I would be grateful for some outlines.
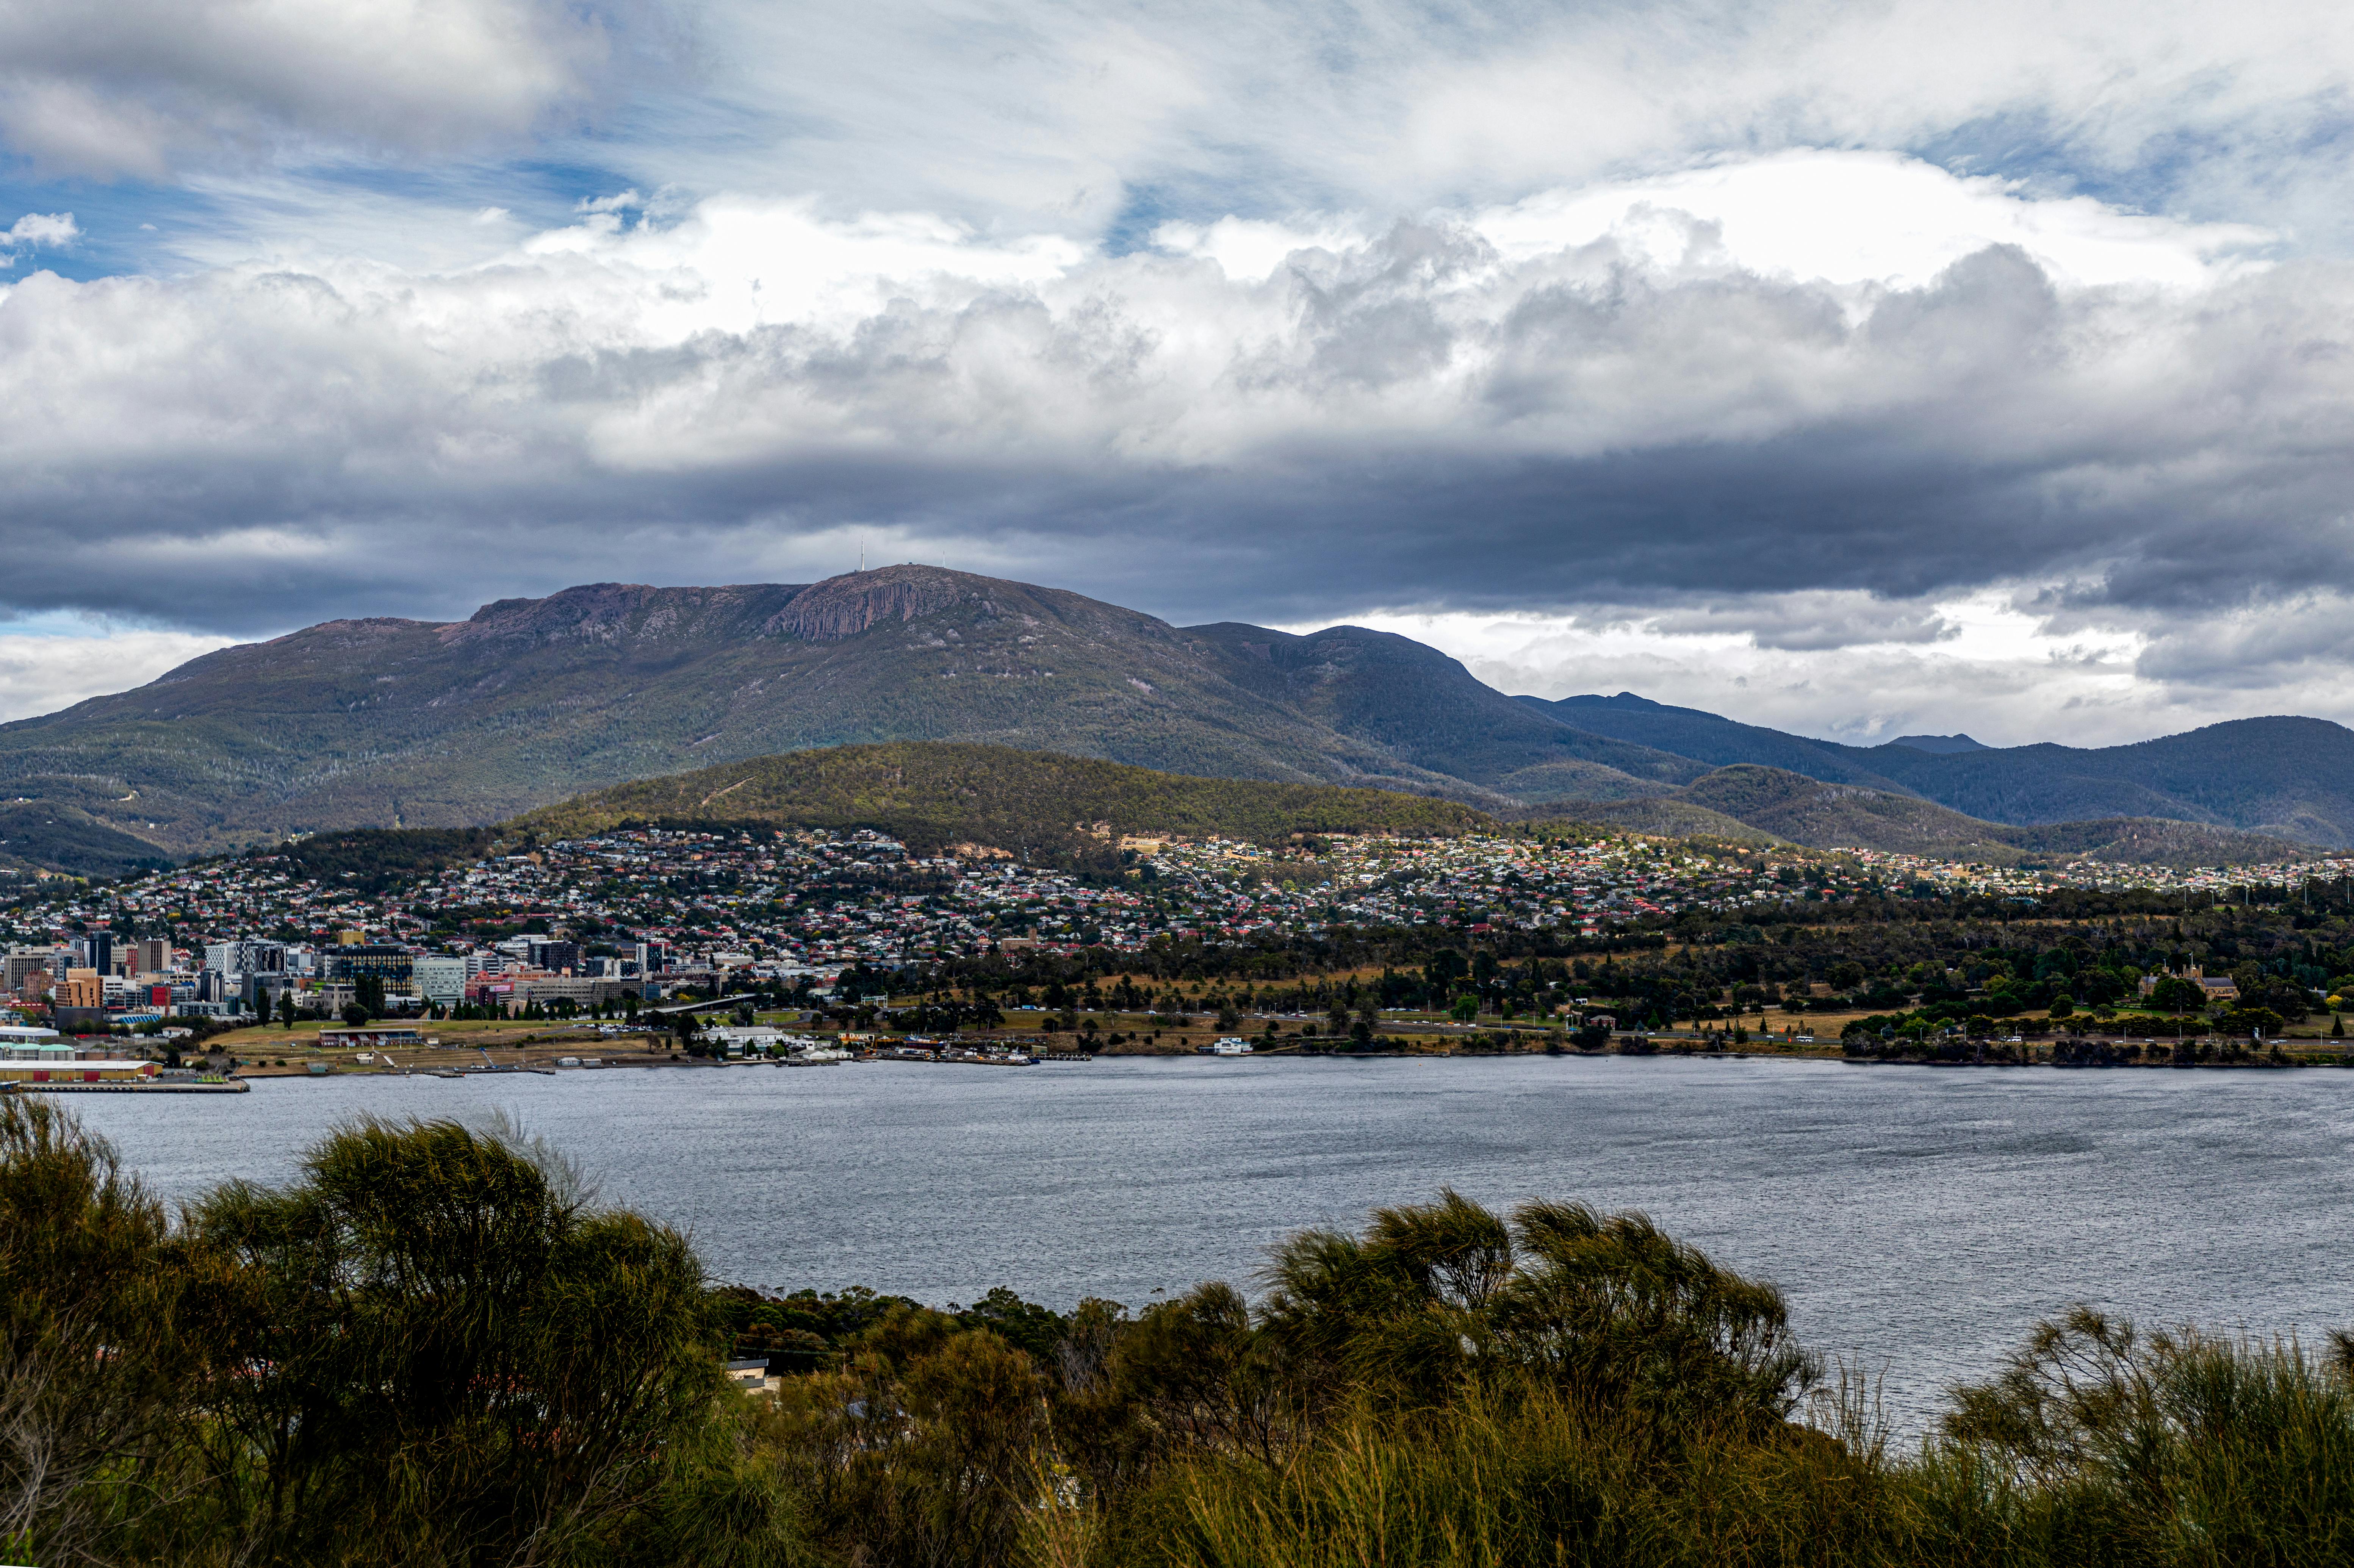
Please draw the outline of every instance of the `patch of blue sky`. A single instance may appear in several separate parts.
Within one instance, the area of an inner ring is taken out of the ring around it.
[[[25,215],[70,213],[80,233],[68,244],[16,248],[16,265],[0,270],[0,282],[16,281],[41,270],[79,281],[129,274],[179,270],[174,246],[177,238],[208,229],[219,222],[219,207],[207,196],[183,187],[132,182],[0,179],[0,230],[5,230]]]
[[[631,189],[631,181],[617,172],[560,160],[452,162],[424,173],[412,168],[359,162],[320,164],[270,175],[191,182],[214,196],[221,208],[218,228],[188,248],[191,258],[208,265],[260,258],[285,258],[299,265],[342,254],[429,273],[465,268],[503,255],[527,234],[576,222],[581,200]]]
[[[31,609],[0,604],[0,637],[82,640],[156,624],[136,619],[101,614],[79,609],[53,608]]]
[[[500,215],[528,231],[557,228],[576,221],[583,203],[617,195],[637,185],[627,173],[600,164],[560,159],[523,159],[507,161],[445,164],[429,170],[359,163],[305,168],[291,183],[290,199],[298,207],[311,202],[326,208],[344,205],[379,210]]]
[[[1124,188],[1122,205],[1104,232],[1101,242],[1107,253],[1119,257],[1150,248],[1153,232],[1168,221],[1204,220],[1190,203],[1180,202],[1172,189],[1159,185],[1129,185]]]
[[[354,159],[186,179],[174,184],[13,177],[0,168],[0,233],[26,214],[71,214],[80,233],[67,244],[14,245],[15,266],[0,268],[0,285],[45,270],[79,281],[122,275],[175,276],[240,258],[300,249],[366,252],[406,222],[451,224],[496,214],[504,236],[573,223],[582,204],[641,185],[629,171],[578,158],[543,158],[496,162],[453,162],[423,168]],[[382,257],[429,265],[460,260],[466,246],[437,248],[418,232],[412,255]],[[568,151],[594,150],[577,140]]]
[[[2047,112],[2039,111],[1990,115],[1969,121],[1907,147],[1904,151],[1960,175],[2021,182],[2031,193],[2058,196],[2087,194],[2088,171],[2081,153]]]
[[[1329,212],[1350,205],[1338,191],[1320,181],[1287,182],[1272,175],[1233,177],[1224,173],[1193,175],[1124,185],[1120,207],[1104,230],[1099,242],[1107,254],[1119,256],[1151,248],[1153,233],[1170,222],[1208,225],[1225,217],[1277,221],[1306,212]]]
[[[2020,183],[2026,194],[2041,197],[2084,196],[2115,207],[2193,221],[2273,224],[2306,203],[2317,180],[2338,197],[2354,161],[2354,108],[2335,102],[2312,104],[2297,129],[2237,124],[2203,128],[2174,125],[2142,138],[2124,158],[2091,153],[2080,130],[2046,112],[2014,113],[1973,119],[1905,150],[1965,176],[1988,176]],[[2307,227],[2305,238],[2318,238]]]

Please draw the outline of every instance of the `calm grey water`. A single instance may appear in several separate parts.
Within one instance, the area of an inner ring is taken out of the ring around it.
[[[1722,1261],[1780,1283],[1808,1344],[1885,1369],[1891,1407],[1918,1426],[1954,1379],[1984,1375],[2036,1319],[2084,1299],[2148,1320],[2304,1336],[2354,1323],[2353,1072],[1934,1070],[1791,1063],[1574,1058],[1425,1061],[1129,1059],[1015,1070],[880,1064],[824,1069],[620,1070],[550,1077],[263,1080],[242,1097],[84,1096],[74,1107],[166,1193],[184,1197],[228,1176],[283,1179],[306,1144],[352,1113],[509,1119],[562,1150],[616,1200],[689,1228],[714,1274],[771,1290],[863,1284],[937,1302],[969,1301],[998,1283],[1062,1307],[1092,1294],[1139,1305],[1206,1277],[1250,1278],[1269,1243],[1303,1224],[1355,1225],[1373,1206],[1431,1198],[1443,1183],[1496,1205],[1539,1194],[1642,1210]]]

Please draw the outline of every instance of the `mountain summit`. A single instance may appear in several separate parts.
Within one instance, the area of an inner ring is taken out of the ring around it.
[[[593,789],[740,758],[852,742],[963,740],[1051,750],[1209,777],[1387,787],[1497,806],[1521,800],[1507,776],[1557,767],[1581,795],[1617,800],[1685,782],[1705,768],[1654,749],[1576,731],[1519,707],[1435,649],[1346,627],[1309,638],[1235,625],[1188,630],[1063,590],[909,564],[818,582],[685,588],[592,583],[538,599],[500,600],[448,625],[386,618],[337,621],[201,657],[138,689],[0,727],[0,767],[14,794],[62,809],[175,855],[210,851],[311,829],[363,825],[448,826],[494,821]]]

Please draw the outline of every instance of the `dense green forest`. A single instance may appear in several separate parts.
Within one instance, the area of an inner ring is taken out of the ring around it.
[[[2087,856],[2113,863],[2184,867],[2281,861],[2300,853],[2288,840],[2216,826],[2145,817],[2115,817],[2025,827],[1981,820],[1901,792],[1819,780],[1783,769],[1747,764],[1722,768],[1668,795],[1577,808],[1584,815],[1636,831],[1675,834],[1711,833],[1738,842],[1795,843],[1819,848],[1871,848],[1928,857],[2009,865],[2043,858]]]
[[[343,881],[351,890],[372,895],[406,878],[478,860],[493,852],[508,835],[494,828],[457,828],[450,829],[358,829],[320,833],[288,842],[269,853],[283,859],[290,873],[299,877]]]
[[[2141,743],[2083,749],[2053,744],[1934,753],[1898,743],[1859,748],[1744,725],[1696,710],[1670,707],[1622,694],[1615,698],[1578,697],[1543,705],[1566,724],[1720,766],[1755,765],[1876,789],[1905,789],[1971,817],[2012,824],[2061,823],[2134,817],[2249,830],[2312,843],[2345,844],[2354,826],[2354,803],[2343,783],[2354,760],[2354,731],[2321,719],[2279,716],[2233,720]]]
[[[230,1181],[171,1216],[109,1148],[49,1102],[0,1098],[0,1535],[15,1563],[182,1565],[805,1565],[814,1568],[1350,1568],[1541,1565],[2318,1565],[2354,1559],[2354,1340],[2338,1335],[2327,1353],[2135,1327],[2085,1312],[2023,1330],[2020,1351],[1966,1388],[1917,1448],[1891,1442],[1868,1387],[1795,1340],[1776,1287],[1723,1268],[1641,1218],[1543,1201],[1499,1215],[1454,1195],[1374,1213],[1361,1232],[1304,1230],[1274,1248],[1257,1299],[1214,1281],[1140,1311],[1096,1299],[1061,1314],[1002,1289],[962,1309],[856,1292],[773,1297],[709,1283],[685,1238],[642,1215],[600,1207],[545,1152],[451,1124],[351,1124],[323,1140],[284,1187]],[[749,1394],[722,1378],[726,1356],[764,1358],[776,1387]]]
[[[63,866],[83,875],[125,876],[170,865],[170,857],[154,844],[95,821],[74,806],[41,801],[10,803],[0,807],[0,864],[48,868]]]

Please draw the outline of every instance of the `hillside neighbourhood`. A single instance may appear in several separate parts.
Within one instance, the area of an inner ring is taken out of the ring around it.
[[[1416,951],[1441,944],[1535,954],[1661,948],[1671,935],[1739,942],[1750,918],[1832,918],[1858,906],[1973,900],[2031,918],[2043,901],[2073,894],[2150,895],[2211,910],[2346,890],[2354,857],[2197,872],[2082,863],[2034,871],[1882,853],[1749,849],[1715,842],[1541,832],[1435,837],[1331,834],[1269,848],[1233,840],[1124,836],[1116,872],[1056,870],[973,843],[928,857],[875,831],[638,828],[559,842],[359,886],[361,873],[305,877],[284,853],[219,861],[107,885],[35,878],[1,914],[6,1003],[20,1028],[173,1036],[259,1020],[626,1019],[654,1007],[743,995],[819,1022],[958,964],[1010,973],[1055,959],[1180,978],[1248,953],[1381,932],[1404,933]],[[1773,1000],[1787,1012],[1918,1002],[1902,985],[1828,956],[1797,960]],[[1647,990],[1628,1026],[1703,1022],[1755,1009],[1764,1035],[1763,987]],[[1560,1024],[1617,1024],[1608,994],[1579,982],[1516,1010]],[[2182,962],[2138,977],[2142,994],[2172,979],[2200,1005],[2229,1005],[2239,989]],[[1458,1004],[1440,993],[1382,996],[1471,1022],[1498,1003]],[[2334,968],[2302,967],[2308,1010],[2323,1006]],[[1808,1026],[1786,1018],[1785,1039]]]

